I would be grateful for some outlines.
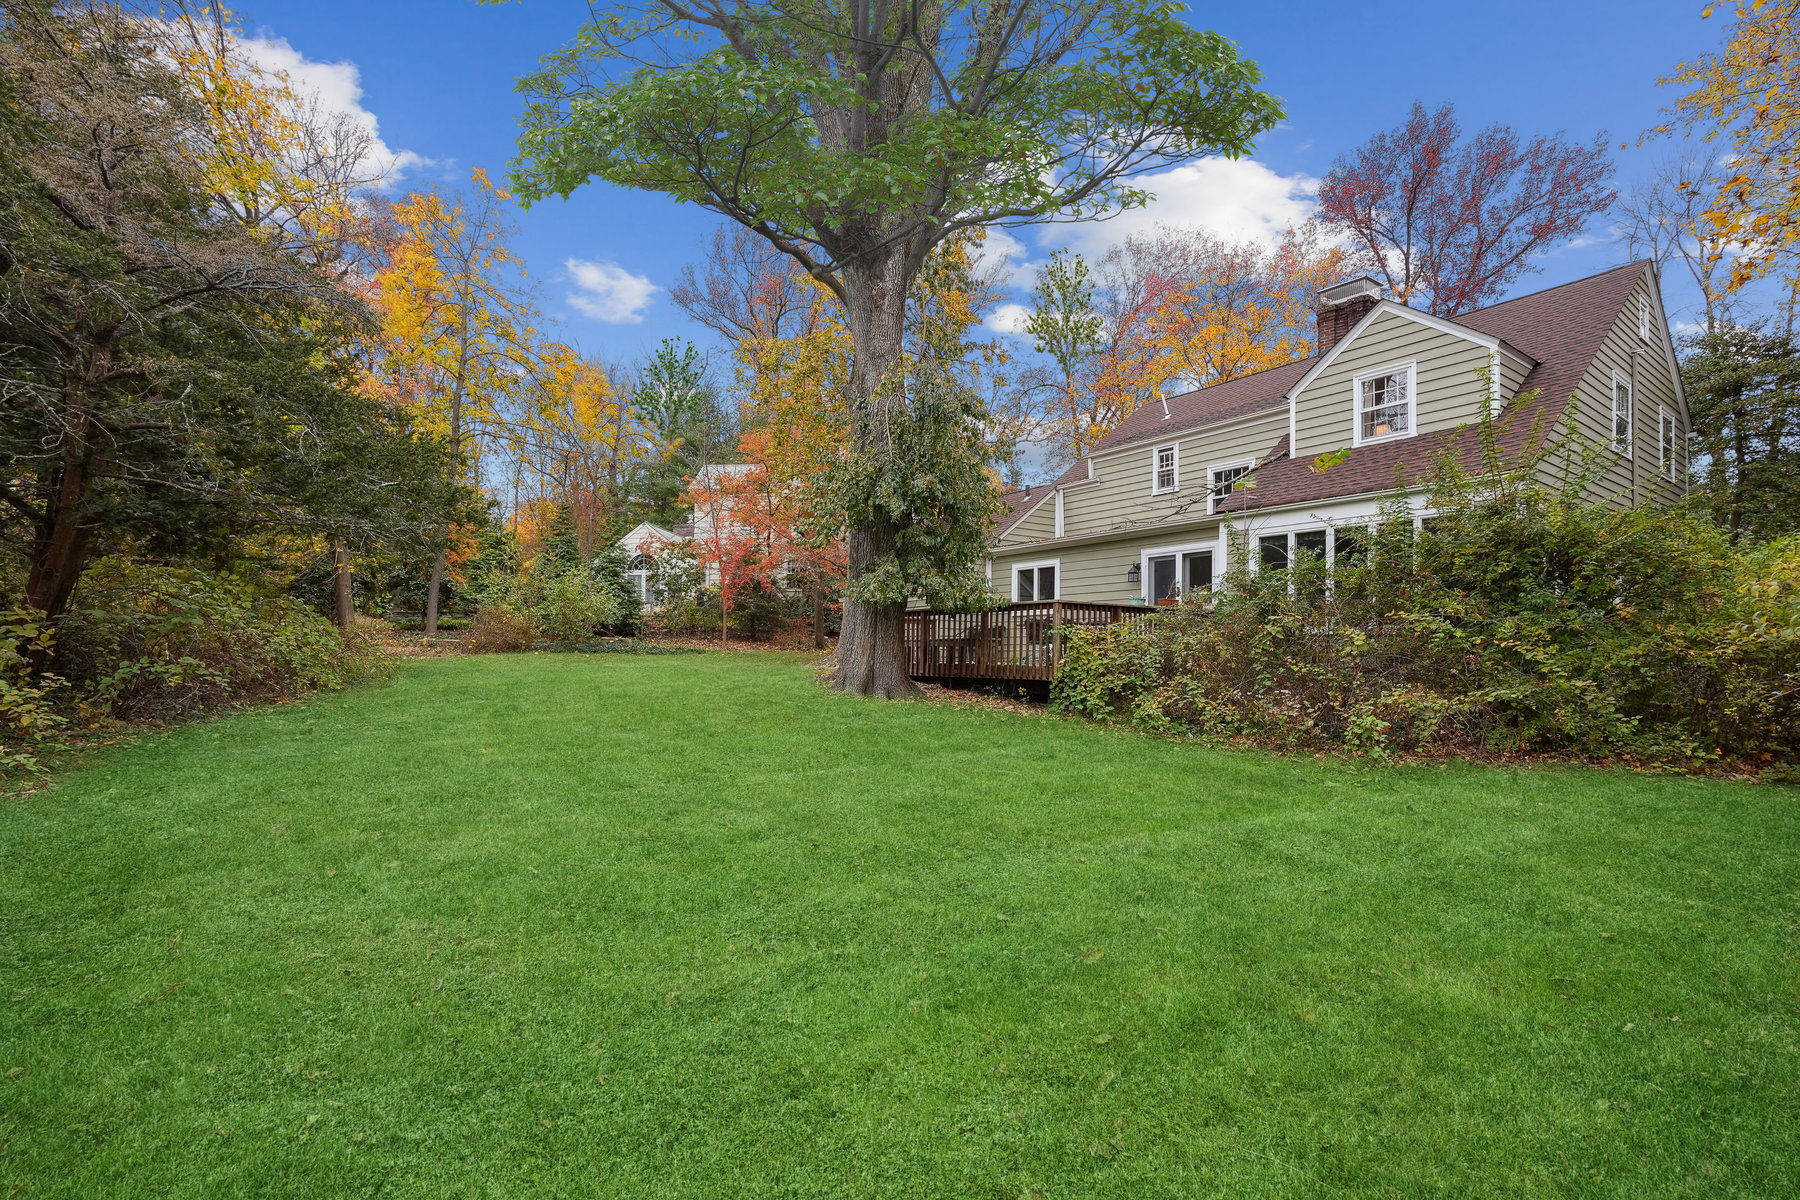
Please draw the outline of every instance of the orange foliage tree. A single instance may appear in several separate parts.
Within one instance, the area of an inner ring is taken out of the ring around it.
[[[1694,186],[1707,188],[1705,215],[1718,239],[1743,248],[1732,264],[1731,287],[1736,288],[1783,266],[1796,276],[1789,288],[1800,287],[1800,273],[1794,266],[1800,255],[1800,0],[1738,0],[1723,49],[1683,65],[1659,84],[1687,88],[1671,108],[1672,122],[1651,133],[1680,132],[1726,142],[1730,148],[1719,180],[1692,180]],[[1702,15],[1710,17],[1716,5],[1708,5]]]
[[[1311,225],[1288,231],[1274,250],[1252,242],[1230,243],[1198,227],[1165,227],[1133,236],[1109,252],[1092,272],[1078,254],[1057,252],[1039,276],[1033,310],[1025,328],[1049,363],[1034,374],[1045,440],[1070,457],[1081,457],[1146,401],[1169,391],[1204,387],[1310,355],[1314,349],[1314,310],[1318,290],[1347,269],[1343,250],[1323,244]]]

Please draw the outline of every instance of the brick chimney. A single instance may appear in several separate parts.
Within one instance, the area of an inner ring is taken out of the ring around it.
[[[1320,292],[1320,305],[1317,311],[1317,353],[1323,355],[1349,332],[1381,300],[1380,285],[1373,278],[1363,275],[1324,289]]]

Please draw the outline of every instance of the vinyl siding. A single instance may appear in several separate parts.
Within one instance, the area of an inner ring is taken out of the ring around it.
[[[1612,389],[1615,370],[1633,383],[1633,438],[1630,458],[1603,448],[1599,458],[1604,471],[1593,492],[1619,504],[1675,502],[1686,492],[1683,480],[1670,481],[1659,475],[1658,406],[1674,414],[1684,467],[1689,421],[1668,363],[1666,324],[1647,270],[1632,292],[1577,389],[1577,418],[1584,437],[1609,448],[1612,434]],[[1638,335],[1638,298],[1648,298],[1652,305],[1652,341],[1646,344]]]
[[[1064,536],[1074,537],[1115,528],[1129,528],[1206,517],[1207,467],[1258,459],[1270,451],[1286,430],[1286,409],[1282,408],[1222,426],[1188,431],[1167,441],[1147,441],[1115,453],[1093,457],[1093,480],[1081,480],[1064,487]],[[1010,548],[1054,536],[1054,499],[1050,500],[1036,513],[1007,532],[996,548]],[[1179,445],[1178,491],[1153,496],[1151,492],[1155,449],[1172,441]]]
[[[1294,456],[1313,457],[1353,445],[1355,414],[1354,378],[1361,373],[1411,361],[1417,362],[1416,433],[1429,433],[1478,420],[1488,392],[1478,372],[1491,364],[1488,348],[1456,334],[1441,331],[1390,310],[1379,315],[1349,343],[1327,369],[1312,380],[1296,398]]]
[[[994,555],[992,585],[996,595],[1007,600],[1012,600],[1013,567],[1019,563],[1060,560],[1058,598],[1064,600],[1127,604],[1140,595],[1143,584],[1127,582],[1126,573],[1131,566],[1139,564],[1143,550],[1217,541],[1219,525],[1216,521],[1192,527],[1150,532],[1136,532],[1098,543],[1029,547],[1014,551],[999,551]],[[1214,570],[1220,574],[1225,567],[1221,559],[1215,555]]]
[[[1055,501],[1050,488],[1046,487],[1036,492],[1033,498],[1034,504],[1040,495],[1043,501],[1036,509],[1007,531],[1004,541],[1009,544],[1047,539],[1054,535]]]

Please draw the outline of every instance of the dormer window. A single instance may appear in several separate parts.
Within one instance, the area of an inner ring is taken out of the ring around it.
[[[1179,481],[1178,446],[1173,444],[1156,448],[1154,454],[1152,489],[1153,494],[1171,493],[1177,491]]]
[[[1208,471],[1209,513],[1216,512],[1220,504],[1231,495],[1241,481],[1250,471],[1254,465],[1253,461],[1248,460],[1240,463],[1210,467]]]
[[[1355,443],[1359,445],[1410,436],[1415,432],[1415,401],[1416,363],[1407,363],[1358,376],[1355,381],[1356,409]]]

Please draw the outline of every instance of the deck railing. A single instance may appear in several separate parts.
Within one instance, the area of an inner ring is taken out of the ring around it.
[[[1064,638],[1068,629],[1101,627],[1150,615],[1156,610],[1143,606],[1064,601],[1013,604],[981,613],[918,611],[905,614],[905,631],[909,675],[924,679],[1050,681],[1061,658]]]

